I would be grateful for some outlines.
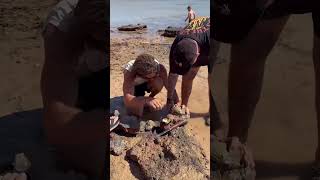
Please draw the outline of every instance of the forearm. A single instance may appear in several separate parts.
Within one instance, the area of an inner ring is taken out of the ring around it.
[[[181,97],[181,104],[186,106],[188,105],[188,101],[191,94],[192,89],[193,79],[190,80],[188,79],[183,78],[182,82]]]
[[[134,114],[138,116],[142,116],[143,112],[143,109],[147,99],[149,98],[147,97],[137,97],[130,94],[125,94],[124,97],[124,102],[126,107],[130,112],[130,113]]]
[[[175,89],[176,84],[178,79],[178,75],[174,74],[171,74],[170,72],[168,79],[167,95],[167,98],[173,100],[174,100],[174,99],[176,95],[176,99],[178,97]]]

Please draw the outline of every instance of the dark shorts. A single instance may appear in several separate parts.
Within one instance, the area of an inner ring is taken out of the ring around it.
[[[143,83],[139,85],[135,86],[134,92],[134,96],[145,96],[146,92],[150,93],[151,91],[151,89],[149,87],[147,82],[146,82],[144,83]]]
[[[228,1],[216,0],[213,4],[213,29],[212,27],[213,38],[219,41],[229,43],[236,42],[241,40],[245,38],[250,30],[260,18],[262,19],[270,19],[277,18],[285,16],[292,14],[297,14],[312,13],[313,22],[314,28],[314,33],[320,37],[320,6],[317,5],[319,0],[275,0],[267,9],[263,9],[261,5],[260,6],[254,3],[255,0],[234,1],[230,0]]]

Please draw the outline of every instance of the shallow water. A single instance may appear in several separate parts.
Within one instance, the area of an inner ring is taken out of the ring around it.
[[[123,25],[130,24],[135,24],[142,23],[148,25],[148,33],[154,33],[160,29],[164,29],[168,26],[182,26],[186,25],[185,19],[187,15],[187,6],[190,5],[196,13],[196,16],[210,16],[210,0],[133,0],[111,0],[110,2],[111,12],[110,16],[111,30],[117,32],[116,27]]]

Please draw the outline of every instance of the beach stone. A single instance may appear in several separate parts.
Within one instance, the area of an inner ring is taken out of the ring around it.
[[[174,37],[184,28],[180,27],[173,27],[169,26],[164,30],[164,34],[163,32],[162,36],[169,37]]]
[[[110,140],[110,152],[114,153],[113,154],[118,156],[122,154],[126,151],[127,147],[126,141],[119,136],[119,135],[112,133],[112,138]]]
[[[15,155],[15,160],[13,164],[16,171],[20,172],[24,172],[28,170],[31,166],[31,163],[25,155],[24,153],[20,153]]]
[[[127,154],[127,158],[135,162],[141,171],[145,179],[209,179],[209,163],[206,157],[202,148],[193,138],[187,131],[183,126],[182,128],[178,128],[172,131],[170,135],[162,137],[156,141],[154,136],[151,134],[146,134],[144,138],[142,138],[140,142],[130,149]]]
[[[127,25],[118,27],[118,30],[121,31],[133,31],[142,30],[147,28],[147,25],[142,24],[138,24],[134,25],[132,24]]]
[[[121,116],[120,119],[120,124],[124,127],[126,128],[137,129],[137,130],[140,129],[140,121],[136,116],[132,116],[126,115],[125,116]]]
[[[154,128],[156,127],[160,127],[160,122],[151,120],[149,120],[146,122],[145,129],[146,131],[150,131]]]

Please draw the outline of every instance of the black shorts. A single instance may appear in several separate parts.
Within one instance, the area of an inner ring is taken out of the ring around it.
[[[259,19],[270,19],[277,18],[292,14],[297,14],[312,13],[313,22],[314,28],[314,33],[320,37],[320,8],[318,0],[275,0],[268,8],[264,9],[263,5],[255,3],[258,0],[215,0],[213,4],[213,13],[212,11],[213,19],[213,24],[212,33],[215,40],[227,43],[237,42],[245,38],[251,29]]]
[[[151,91],[151,89],[149,87],[147,82],[143,83],[139,85],[136,85],[134,91],[134,96],[145,96],[146,92],[150,93]]]

